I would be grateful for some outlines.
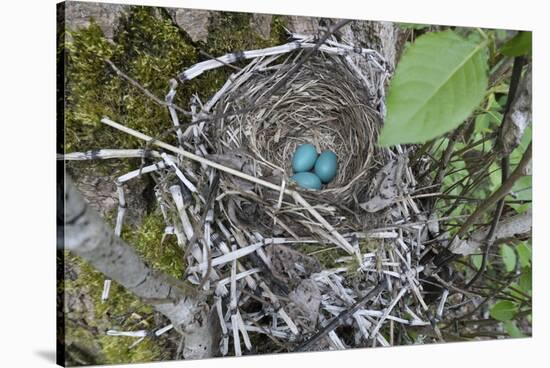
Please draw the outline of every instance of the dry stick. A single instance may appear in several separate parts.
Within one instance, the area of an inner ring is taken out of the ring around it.
[[[74,152],[62,154],[57,154],[57,160],[75,160],[79,161],[84,160],[101,160],[121,158],[142,158],[145,156],[149,158],[161,158],[160,152],[152,151],[147,152],[142,149],[101,149],[99,150],[91,150],[83,152]]]
[[[384,281],[380,281],[375,288],[370,291],[360,300],[351,308],[341,313],[337,316],[331,320],[331,322],[324,327],[307,341],[299,346],[294,350],[295,352],[306,351],[328,334],[336,328],[343,323],[362,307],[368,305],[368,302],[372,302],[371,297],[384,289]]]
[[[287,195],[291,196],[322,224],[338,241],[340,246],[350,254],[355,254],[360,260],[360,256],[350,243],[340,234],[296,191],[282,188],[278,185],[272,183],[255,177],[225,166],[166,143],[156,140],[154,144],[169,151],[179,154],[182,156],[222,171],[279,192],[283,191]],[[100,121],[103,123],[147,142],[153,139],[153,138],[133,129],[127,127],[113,121],[105,117]]]
[[[209,58],[217,61],[225,66],[233,69],[237,71],[242,71],[242,68],[236,66],[230,63],[227,63],[220,59],[210,54],[203,50],[199,50],[199,53]]]
[[[532,144],[531,142],[524,153],[520,162],[510,176],[501,186],[498,190],[494,192],[491,196],[481,203],[460,228],[453,240],[462,236],[468,231],[470,226],[475,223],[484,212],[497,201],[508,194],[517,180],[521,177],[525,175],[524,173],[531,160],[532,150]]]
[[[488,258],[493,241],[493,237],[496,231],[504,207],[505,199],[504,197],[498,201],[491,227],[485,239],[486,244],[481,266],[473,277],[465,286],[466,289],[473,285],[485,271]],[[521,56],[514,59],[513,69],[510,86],[504,113],[500,127],[499,139],[502,143],[502,128],[504,125],[504,121],[509,113],[510,108],[516,95],[522,70],[525,62],[525,58]],[[509,156],[504,156],[501,161],[501,180],[503,184],[506,181],[509,169]]]
[[[428,152],[434,144],[435,140],[430,140],[422,145],[414,154],[409,161],[413,164],[411,165],[416,165],[420,163],[421,162],[420,158],[422,158],[426,152]]]
[[[441,187],[444,177],[447,171],[447,167],[452,155],[455,144],[458,138],[462,135],[463,131],[467,130],[470,125],[472,124],[473,120],[471,120],[463,124],[461,128],[455,130],[451,136],[447,147],[444,153],[436,174],[432,184]]]
[[[198,293],[184,283],[160,272],[156,272],[144,262],[133,247],[117,236],[103,221],[97,212],[90,207],[78,191],[72,180],[66,174],[64,190],[64,223],[58,223],[58,227],[63,226],[65,230],[64,245],[65,249],[77,254],[110,279],[114,280],[171,320],[174,326],[183,325],[190,328],[182,333],[186,336],[187,358],[202,358],[211,357],[215,346],[215,332],[209,329],[206,321],[198,322],[197,316],[202,312],[202,304],[207,296]]]
[[[188,128],[192,126],[195,126],[203,122],[208,122],[220,119],[239,115],[244,114],[253,110],[252,106],[247,108],[239,109],[232,112],[225,113],[221,114],[215,114],[197,119],[190,123],[185,126]],[[148,148],[157,141],[159,141],[165,137],[170,133],[176,132],[184,126],[173,126],[165,130],[160,134],[154,137],[147,141],[143,149],[147,152],[151,150]]]
[[[340,20],[337,24],[330,28],[318,41],[313,48],[307,50],[302,58],[295,64],[292,67],[272,88],[268,94],[264,96],[264,100],[275,94],[288,80],[313,54],[315,52],[327,41],[330,36],[344,26],[351,22],[351,20]],[[256,101],[252,101],[253,105]]]
[[[495,137],[495,133],[488,133],[482,138],[468,145],[461,149],[454,151],[452,155],[453,157],[457,156],[461,157],[464,153],[469,151],[481,144],[494,138]]]
[[[115,72],[118,75],[129,82],[132,85],[138,89],[148,97],[161,106],[172,107],[185,115],[190,116],[192,115],[191,112],[185,110],[175,104],[164,101],[152,93],[136,81],[127,75],[118,68],[111,60],[107,59],[106,62]]]
[[[466,234],[470,227],[476,223],[481,215],[489,209],[493,204],[506,196],[510,191],[517,180],[521,177],[525,175],[524,172],[529,164],[531,159],[532,151],[532,141],[524,153],[520,162],[514,171],[501,186],[498,190],[493,193],[489,198],[485,199],[467,219],[459,229],[459,231],[453,237],[449,243],[452,250],[452,248],[456,241]],[[439,269],[450,262],[457,260],[461,254],[457,254],[450,250],[451,253],[436,263],[437,268]]]
[[[208,193],[204,211],[200,219],[199,228],[202,228],[206,220],[207,215],[210,210],[212,204],[215,197],[215,194],[218,188],[219,180],[219,175],[215,171],[213,180],[209,188],[209,193]],[[212,257],[211,250],[208,246],[206,247],[207,253],[207,257],[208,263],[206,272],[199,285],[198,289],[201,290],[205,284],[210,278],[210,276],[212,269]],[[191,240],[189,244],[194,244]],[[193,236],[196,237],[197,233]],[[202,234],[203,238],[204,238],[204,234]],[[206,238],[204,241],[208,241]]]
[[[482,257],[482,262],[480,268],[468,283],[463,287],[466,289],[470,288],[481,276],[485,271],[491,247],[494,242],[493,238],[497,228],[504,206],[505,201],[505,197],[502,197],[498,202],[495,211],[493,220],[491,226],[487,235],[484,240],[485,240],[485,250]],[[509,167],[509,157],[507,156],[502,158],[501,163],[501,180],[503,184],[506,180],[508,175]]]

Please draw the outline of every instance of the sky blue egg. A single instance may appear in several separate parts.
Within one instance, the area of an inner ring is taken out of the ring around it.
[[[295,181],[300,187],[308,189],[321,190],[321,181],[318,176],[313,173],[309,172],[301,172],[293,175],[291,179]]]
[[[315,147],[311,144],[301,144],[296,150],[292,159],[292,164],[293,172],[297,173],[310,171],[314,167],[318,154]]]
[[[337,171],[338,166],[337,157],[335,153],[331,151],[324,151],[319,156],[314,166],[314,172],[320,179],[322,183],[328,183],[336,177]]]

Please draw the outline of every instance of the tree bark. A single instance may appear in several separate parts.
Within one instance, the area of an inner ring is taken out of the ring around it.
[[[206,301],[206,295],[199,293],[179,280],[152,269],[139,257],[134,248],[115,235],[95,211],[84,200],[69,177],[65,175],[64,200],[64,247],[89,262],[92,266],[120,284],[170,319],[176,329],[184,335],[185,343],[183,354],[185,359],[196,359],[214,356],[218,346],[219,336],[216,328],[214,310],[210,310]]]
[[[532,70],[530,65],[519,83],[518,89],[503,122],[500,133],[499,146],[500,154],[504,156],[510,155],[515,148],[519,146],[523,137],[526,128],[531,124],[532,116]]]
[[[504,239],[508,239],[517,236],[529,234],[532,230],[532,212],[530,209],[524,213],[513,216],[500,222],[496,231],[493,237],[495,242]],[[452,245],[450,249],[454,254],[469,255],[477,252],[482,245],[489,231],[489,227],[486,227],[474,232],[469,239],[463,240],[457,239]]]

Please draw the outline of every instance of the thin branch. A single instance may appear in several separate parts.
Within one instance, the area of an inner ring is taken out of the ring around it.
[[[322,217],[316,209],[312,206],[296,191],[288,189],[259,178],[246,174],[242,172],[223,165],[179,148],[160,141],[155,141],[154,144],[169,151],[179,154],[186,158],[209,166],[219,170],[273,190],[279,192],[283,192],[291,197],[301,205],[321,223],[337,241],[337,244],[350,254],[356,255],[361,262],[360,256],[355,248]],[[153,139],[153,138],[142,133],[113,121],[104,117],[101,121],[103,123],[147,142]]]
[[[333,319],[323,328],[314,335],[308,340],[299,346],[294,350],[296,352],[307,351],[315,344],[332,331],[339,326],[361,308],[369,305],[373,301],[372,297],[380,292],[384,289],[384,281],[380,281],[376,287],[371,290],[360,300],[351,308],[341,313]]]
[[[485,239],[486,247],[483,255],[481,267],[479,269],[473,277],[465,286],[466,290],[477,281],[485,271],[491,247],[494,241],[493,238],[503,210],[505,202],[505,198],[503,197],[498,201],[491,227]],[[516,95],[523,66],[525,62],[525,58],[521,56],[515,58],[513,68],[506,105],[501,124],[499,139],[502,145],[502,128],[504,125],[504,121],[509,113],[512,102]],[[509,156],[507,155],[501,159],[501,183],[504,184],[508,176],[509,166]]]
[[[112,68],[115,73],[127,81],[132,85],[138,89],[148,97],[156,103],[161,106],[168,107],[173,107],[173,108],[187,116],[192,116],[192,113],[183,109],[175,104],[166,102],[155,95],[144,87],[138,82],[127,75],[123,72],[110,60],[106,59],[106,63]]]
[[[242,68],[236,66],[230,63],[228,63],[219,58],[212,55],[203,50],[199,50],[199,52],[200,54],[209,58],[217,61],[225,66],[233,69],[237,71],[242,71]]]
[[[494,236],[504,207],[505,201],[504,197],[498,201],[492,223],[488,233],[484,240],[486,244],[482,259],[481,265],[479,269],[469,282],[465,285],[465,289],[467,289],[473,285],[481,276],[485,271],[490,251],[492,246],[494,242]],[[508,156],[502,157],[501,164],[502,174],[501,179],[503,184],[506,180],[508,175],[509,167],[509,160]]]
[[[264,96],[264,98],[268,98],[277,92],[298,69],[301,68],[304,63],[329,39],[332,35],[334,33],[352,21],[350,20],[340,20],[337,24],[330,28],[316,43],[314,47],[307,50],[302,58],[296,63],[288,71],[272,88],[269,93]],[[252,104],[256,103],[256,101],[253,101]]]
[[[63,229],[64,237],[58,246],[70,251],[86,260],[96,269],[111,279],[117,282],[145,302],[170,319],[173,325],[178,328],[182,323],[186,328],[184,334],[186,338],[186,358],[201,358],[210,357],[216,348],[217,340],[216,332],[211,330],[206,320],[198,318],[203,309],[202,304],[206,298],[206,294],[200,294],[180,280],[175,279],[165,273],[154,271],[142,260],[133,247],[129,245],[120,238],[106,225],[98,214],[91,208],[80,194],[71,179],[67,174],[61,185],[65,184],[62,193],[64,201],[62,221],[58,221],[58,227]]]
[[[483,213],[496,202],[508,194],[517,180],[521,177],[525,175],[525,172],[531,160],[532,150],[532,144],[531,142],[523,155],[521,161],[512,173],[502,185],[489,197],[479,205],[476,209],[464,223],[455,236],[454,240],[466,234],[472,224],[476,223]]]

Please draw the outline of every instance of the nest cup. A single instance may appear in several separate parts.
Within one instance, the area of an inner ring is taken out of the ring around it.
[[[257,59],[231,78],[227,84],[229,88],[216,105],[216,114],[226,114],[230,111],[246,111],[243,113],[217,120],[211,133],[218,154],[239,154],[251,161],[252,173],[280,185],[284,176],[286,183],[293,174],[291,163],[294,152],[301,143],[312,143],[319,151],[332,150],[338,156],[338,170],[336,178],[310,198],[328,199],[346,204],[354,200],[354,193],[363,189],[375,167],[379,167],[381,153],[376,144],[381,118],[373,103],[376,99],[369,95],[369,90],[344,57],[317,52],[295,71],[289,72],[299,59],[298,55],[292,55],[281,63],[276,63],[276,57]]]

